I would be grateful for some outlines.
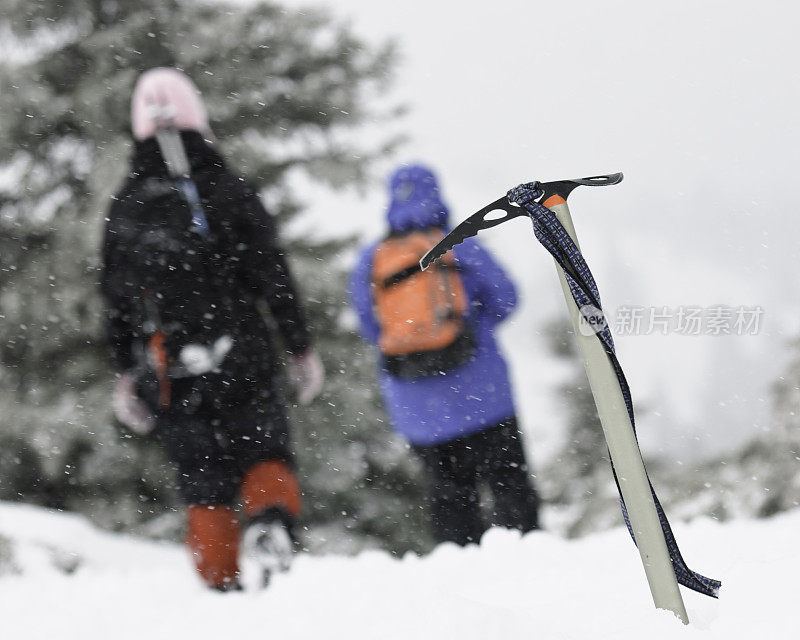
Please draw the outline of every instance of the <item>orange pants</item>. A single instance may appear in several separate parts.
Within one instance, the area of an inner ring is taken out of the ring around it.
[[[232,506],[217,504],[193,504],[188,507],[188,531],[186,541],[200,576],[208,586],[223,589],[237,583],[239,573],[238,558],[240,527],[238,515]],[[246,472],[241,484],[241,499],[246,518],[251,519],[273,507],[280,507],[293,517],[298,517],[301,509],[301,495],[296,476],[286,463],[279,460],[257,462]]]

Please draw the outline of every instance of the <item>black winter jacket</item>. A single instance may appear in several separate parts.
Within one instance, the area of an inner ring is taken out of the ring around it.
[[[108,336],[114,360],[122,371],[142,366],[144,346],[157,328],[166,334],[168,350],[173,357],[182,346],[189,343],[211,344],[222,335],[232,336],[235,346],[222,370],[235,366],[239,375],[271,368],[272,356],[266,327],[257,307],[257,300],[263,297],[271,311],[286,349],[291,353],[301,353],[311,345],[309,332],[284,255],[276,243],[276,232],[273,220],[264,209],[255,191],[244,180],[228,172],[220,156],[195,131],[181,134],[210,231],[206,239],[191,230],[191,210],[170,178],[154,137],[135,144],[131,174],[111,205],[106,227],[102,289],[106,302]]]

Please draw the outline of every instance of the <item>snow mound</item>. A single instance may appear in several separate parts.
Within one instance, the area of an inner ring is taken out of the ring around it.
[[[440,546],[426,558],[408,555],[400,560],[374,550],[355,557],[301,555],[289,573],[276,578],[269,590],[222,594],[206,591],[195,577],[183,547],[100,531],[79,517],[23,505],[0,503],[0,546],[7,549],[0,568],[3,639],[126,639],[187,638],[193,640],[230,637],[388,639],[594,638],[632,639],[797,637],[800,626],[793,612],[797,593],[793,577],[800,572],[800,554],[796,540],[800,524],[800,509],[768,520],[720,523],[704,520],[675,527],[683,551],[693,568],[724,581],[719,602],[683,590],[692,624],[685,627],[668,612],[653,609],[639,558],[625,530],[620,528],[575,540],[564,540],[543,531],[521,536],[517,532],[495,529],[488,532],[479,547]]]

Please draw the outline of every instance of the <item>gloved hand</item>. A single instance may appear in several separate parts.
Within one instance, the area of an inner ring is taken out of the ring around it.
[[[322,390],[324,379],[324,369],[318,353],[311,348],[301,354],[291,355],[288,362],[289,373],[290,379],[297,393],[299,404],[308,405]]]
[[[147,406],[136,394],[136,377],[130,373],[122,373],[117,378],[115,385],[112,403],[114,414],[118,420],[133,432],[139,435],[147,435],[152,431],[155,425],[155,418]]]

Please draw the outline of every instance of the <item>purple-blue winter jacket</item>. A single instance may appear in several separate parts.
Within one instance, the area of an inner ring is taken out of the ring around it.
[[[379,377],[386,408],[395,429],[415,445],[438,444],[491,427],[516,414],[506,364],[498,349],[494,334],[494,327],[509,315],[518,301],[513,283],[485,249],[473,238],[453,249],[470,303],[468,320],[473,328],[476,341],[476,354],[467,364],[440,374],[410,380],[392,376],[380,366]],[[448,212],[440,197],[435,177],[429,169],[419,165],[410,165],[397,170],[390,181],[391,199],[387,217],[391,231],[398,232],[435,227],[448,228]],[[371,278],[376,241],[362,250],[351,277],[350,297],[358,316],[362,335],[370,343],[377,344],[381,329],[374,314]]]

